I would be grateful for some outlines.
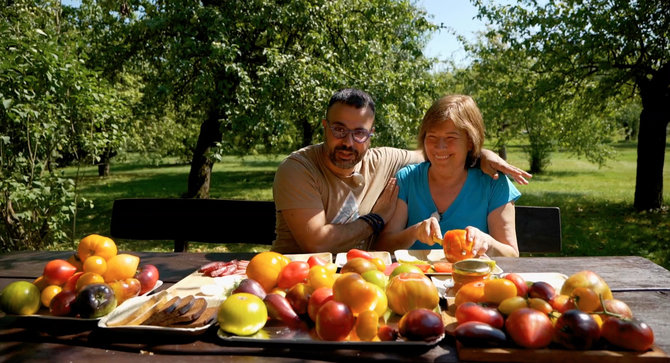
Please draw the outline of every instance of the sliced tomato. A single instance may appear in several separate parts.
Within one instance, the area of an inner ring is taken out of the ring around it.
[[[436,262],[434,263],[433,264],[433,268],[435,272],[442,273],[449,273],[453,272],[453,264],[448,262]]]
[[[415,266],[419,268],[425,273],[430,269],[431,265],[427,264],[416,264]]]

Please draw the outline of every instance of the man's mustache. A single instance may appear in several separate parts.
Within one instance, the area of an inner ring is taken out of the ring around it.
[[[356,152],[356,151],[353,147],[349,147],[345,145],[340,145],[342,146],[338,146],[333,150],[338,151],[343,151],[352,152]]]

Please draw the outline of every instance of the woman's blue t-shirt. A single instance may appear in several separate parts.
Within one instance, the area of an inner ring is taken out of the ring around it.
[[[488,233],[487,216],[495,209],[511,201],[515,201],[522,195],[503,173],[496,181],[477,168],[469,168],[466,181],[457,197],[445,212],[441,214],[440,225],[442,233],[454,229],[463,229],[468,226],[476,227],[484,232]],[[430,193],[428,181],[428,172],[431,162],[426,162],[407,166],[398,171],[396,176],[399,187],[399,198],[406,202],[408,210],[407,226],[411,226],[430,217],[437,209]],[[410,249],[421,249],[442,248],[438,245],[429,246],[416,240]]]

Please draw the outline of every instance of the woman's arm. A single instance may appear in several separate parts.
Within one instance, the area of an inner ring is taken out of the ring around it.
[[[509,202],[489,213],[487,219],[489,230],[489,234],[483,232],[477,228],[470,226],[466,227],[467,233],[467,238],[474,241],[473,251],[478,255],[498,256],[515,257],[519,257],[515,227],[515,211],[513,202]]]

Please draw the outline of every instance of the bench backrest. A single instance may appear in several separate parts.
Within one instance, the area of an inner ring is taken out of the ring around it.
[[[174,252],[182,252],[188,249],[188,241],[217,243],[249,243],[270,245],[275,238],[275,226],[276,222],[275,207],[273,201],[263,201],[211,199],[149,198],[115,199],[113,207],[111,223],[111,236],[115,238],[153,240],[175,240]],[[516,233],[520,252],[536,253],[561,252],[561,223],[559,207],[516,206]]]
[[[175,240],[175,252],[187,251],[187,241],[218,243],[235,243],[272,244],[275,237],[275,209],[273,201],[262,201],[206,199],[156,198],[135,198],[114,200],[110,230],[111,236],[116,238],[152,240]]]
[[[562,247],[561,217],[559,207],[520,206],[515,206],[517,243],[520,252],[533,253],[543,253],[560,252]]]

